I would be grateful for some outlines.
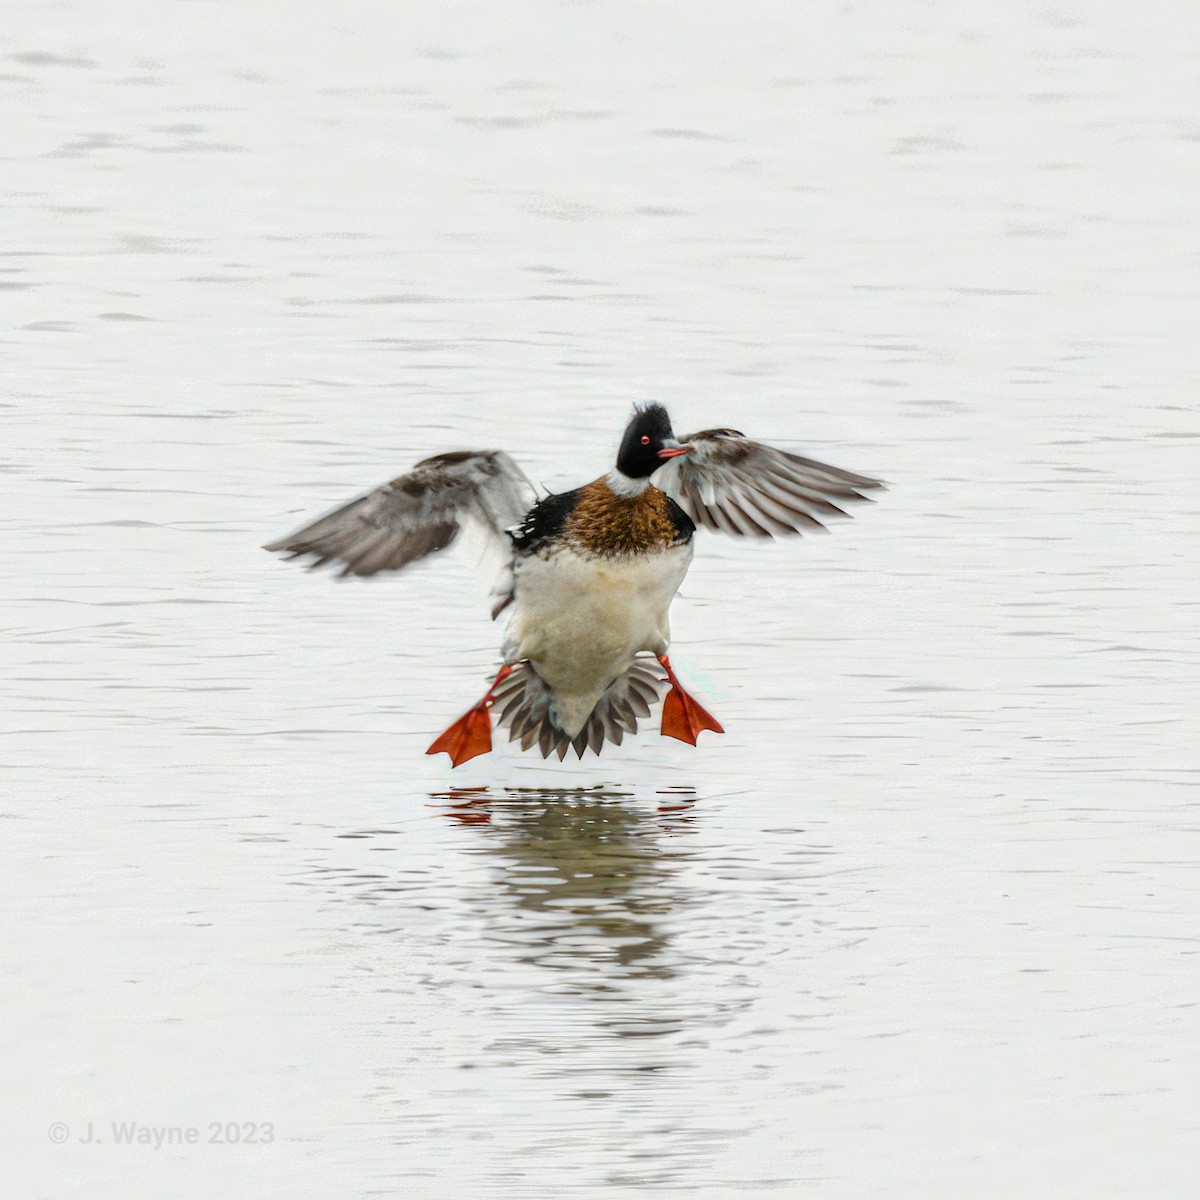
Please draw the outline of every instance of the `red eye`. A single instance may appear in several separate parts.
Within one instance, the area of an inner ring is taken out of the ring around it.
[[[649,436],[643,435],[640,440],[642,445],[648,445],[651,440]]]

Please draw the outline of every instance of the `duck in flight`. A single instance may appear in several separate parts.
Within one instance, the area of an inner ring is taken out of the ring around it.
[[[536,500],[532,484],[508,454],[501,450],[457,451],[428,457],[408,472],[265,547],[316,566],[340,563],[342,575],[368,576],[404,567],[452,544],[465,526],[476,524],[503,553],[503,566],[492,594],[492,616],[509,613],[500,669],[482,699],[435,740],[427,753],[448,753],[453,767],[492,750],[492,716],[525,751],[536,744],[542,755],[592,752],[635,732],[667,687],[661,715],[661,734],[695,745],[700,731],[724,732],[720,724],[683,688],[669,661],[669,609],[690,565],[697,526],[738,536],[769,537],[819,529],[828,518],[846,515],[841,504],[866,499],[881,482],[780,450],[723,427],[676,439],[663,405],[637,406],[625,430],[613,470],[581,488]]]

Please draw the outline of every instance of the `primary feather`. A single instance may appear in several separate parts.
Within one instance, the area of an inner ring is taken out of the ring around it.
[[[314,568],[333,562],[342,564],[341,575],[369,576],[385,570],[396,570],[451,545],[466,526],[474,522],[511,560],[511,547],[504,531],[521,520],[534,498],[534,487],[508,454],[497,450],[448,452],[421,461],[413,470],[359,497],[265,547],[269,551],[286,553],[292,558],[309,557]]]
[[[880,481],[796,455],[753,440],[733,429],[710,429],[680,439],[692,448],[688,454],[673,458],[654,474],[653,483],[675,500],[699,526],[731,534],[763,537],[797,534],[803,529],[821,529],[827,519],[846,515],[840,504],[869,499],[865,493],[883,487]]]

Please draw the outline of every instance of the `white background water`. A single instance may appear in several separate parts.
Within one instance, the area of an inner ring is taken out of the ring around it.
[[[339,3],[9,0],[0,34],[3,359],[3,947],[6,1197],[743,1195],[1191,1200],[1200,1184],[1197,754],[1197,24],[1194,12],[1166,3],[889,4]],[[721,423],[889,481],[890,492],[831,537],[762,546],[706,537],[673,615],[675,665],[729,730],[693,749],[649,735],[580,765],[500,752],[453,773],[423,748],[482,691],[499,638],[463,557],[369,583],[341,583],[276,563],[258,545],[304,518],[445,448],[504,445],[548,488],[572,486],[605,470],[631,400],[666,401],[681,432]],[[112,1145],[111,1121],[199,1129],[195,1146]],[[210,1122],[273,1123],[271,1145],[209,1145]]]

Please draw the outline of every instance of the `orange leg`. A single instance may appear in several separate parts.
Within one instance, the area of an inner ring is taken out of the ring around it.
[[[662,716],[661,733],[665,736],[672,737],[695,746],[699,733],[705,730],[723,734],[723,726],[684,690],[673,670],[666,654],[657,658],[666,672],[671,688],[664,702]]]
[[[439,736],[427,750],[427,754],[448,753],[453,768],[459,766],[473,758],[491,751],[492,747],[490,712],[496,687],[514,671],[513,665],[505,665],[500,670],[488,691],[478,704],[471,709]]]

